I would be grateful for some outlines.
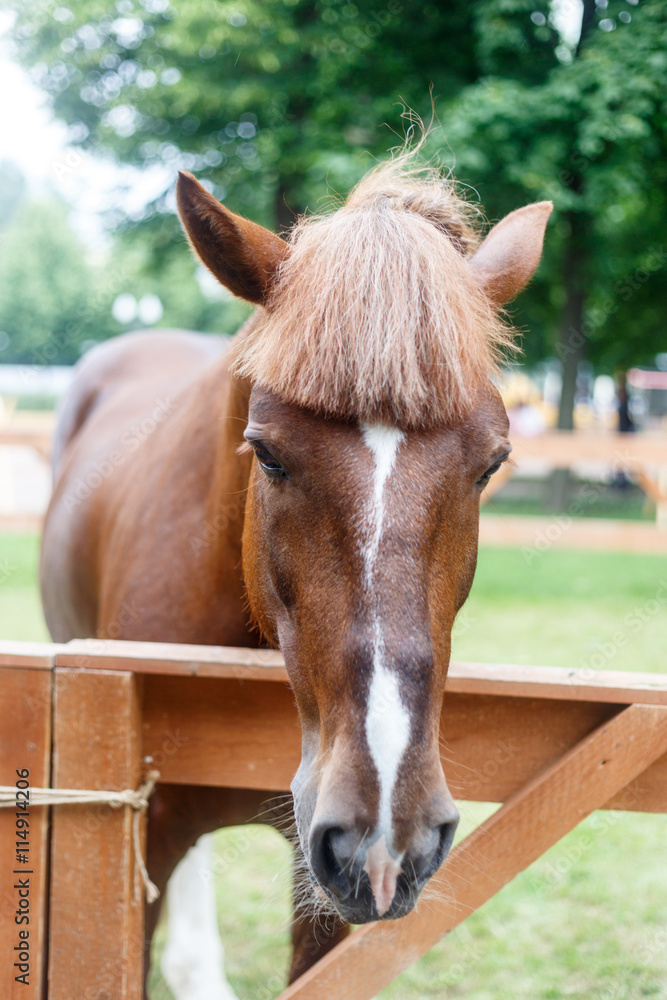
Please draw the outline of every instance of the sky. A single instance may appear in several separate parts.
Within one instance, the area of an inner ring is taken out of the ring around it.
[[[0,11],[0,95],[0,160],[11,160],[20,168],[32,192],[37,193],[53,190],[61,194],[72,207],[71,223],[90,246],[106,247],[107,241],[101,214],[119,204],[129,213],[137,212],[167,186],[169,178],[166,170],[143,171],[84,153],[80,149],[67,146],[67,127],[53,117],[47,96],[32,83],[28,74],[14,59],[11,37],[13,18],[9,12]]]
[[[52,177],[52,164],[58,157],[62,157],[66,142],[66,129],[64,125],[57,123],[47,109],[45,100],[37,89],[30,82],[25,71],[13,61],[10,36],[13,17],[8,11],[0,11],[0,92],[5,96],[0,105],[0,159],[14,160],[34,186]]]

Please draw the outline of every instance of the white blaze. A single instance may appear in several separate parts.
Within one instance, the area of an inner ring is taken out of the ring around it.
[[[373,584],[373,578],[383,527],[385,509],[384,500],[384,491],[386,483],[395,463],[397,451],[405,435],[398,429],[380,424],[372,425],[365,424],[361,426],[364,442],[373,454],[375,465],[373,492],[369,513],[370,528],[369,533],[370,538],[364,549],[364,559],[366,575],[366,585],[370,592]]]
[[[370,687],[366,721],[366,735],[371,755],[379,776],[380,798],[378,821],[378,839],[368,851],[364,867],[369,875],[378,912],[381,916],[389,909],[395,893],[396,879],[400,871],[400,859],[392,856],[393,837],[392,798],[398,770],[410,738],[410,717],[401,700],[398,678],[395,673],[387,669],[384,663],[383,625],[375,609],[372,630],[373,674]],[[385,485],[395,463],[397,453],[405,434],[396,428],[377,424],[362,426],[363,440],[373,455],[375,466],[373,491],[368,510],[368,527],[363,552],[367,596],[372,606],[376,568],[385,518]]]

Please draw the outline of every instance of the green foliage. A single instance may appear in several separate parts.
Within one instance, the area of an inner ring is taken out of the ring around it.
[[[118,235],[113,253],[114,258],[122,276],[118,286],[123,292],[134,295],[137,300],[147,294],[156,295],[161,301],[164,311],[159,323],[161,327],[233,334],[249,314],[250,307],[233,297],[196,261],[179,230],[176,240],[163,241],[166,234],[162,218],[154,217],[138,229],[129,227]],[[153,240],[146,239],[148,231],[154,236]]]
[[[238,0],[182,0],[172,6],[166,0],[122,1],[115,5],[87,0],[54,11],[52,2],[21,5],[17,32],[23,58],[35,66],[40,84],[53,95],[55,111],[71,125],[73,137],[87,147],[111,149],[122,159],[141,165],[169,162],[194,169],[213,179],[232,207],[267,222],[289,218],[285,205],[298,211],[320,199],[323,183],[331,169],[344,190],[368,164],[365,150],[380,154],[392,143],[391,133],[380,127],[385,119],[399,126],[401,100],[426,114],[430,108],[429,84],[439,96],[451,96],[477,77],[473,10],[466,3],[409,5],[399,0],[371,0],[359,6],[337,0]]]
[[[78,359],[82,344],[89,339],[104,339],[119,330],[109,314],[114,290],[106,287],[106,276],[87,261],[84,245],[69,228],[66,206],[56,198],[23,201],[3,235],[0,245],[0,328],[9,338],[9,343],[2,356],[4,361],[45,364],[74,362]]]
[[[533,360],[553,350],[566,297],[565,273],[576,258],[576,284],[586,299],[581,328],[589,343],[589,356],[606,368],[648,361],[666,344],[658,316],[665,291],[664,270],[665,258],[661,240],[667,218],[666,185],[667,134],[663,100],[667,87],[667,8],[661,3],[643,2],[628,14],[627,5],[612,0],[592,23],[576,55],[563,48],[537,86],[525,76],[512,79],[509,74],[484,77],[461,93],[441,116],[451,147],[457,151],[457,176],[475,185],[491,219],[526,200],[552,199],[556,212],[548,233],[544,262],[529,293],[522,297],[518,321],[532,331],[524,346]]]
[[[553,354],[557,341],[583,335],[591,358],[603,368],[649,361],[665,344],[659,317],[665,277],[660,239],[667,217],[664,95],[667,85],[667,7],[658,0],[610,0],[604,5],[585,0],[584,32],[576,50],[562,42],[546,0],[485,0],[411,4],[397,0],[199,0],[82,0],[69,6],[46,0],[23,4],[15,0],[19,54],[52,97],[56,113],[69,124],[72,141],[137,165],[167,164],[195,170],[230,207],[268,225],[288,226],[297,211],[317,208],[328,188],[343,193],[376,158],[403,140],[402,108],[407,105],[429,121],[432,106],[445,131],[434,130],[428,148],[478,192],[490,218],[497,218],[527,201],[549,197],[557,206],[540,275],[521,300],[517,320],[532,331],[525,343],[529,360]],[[165,272],[169,258],[184,253],[167,191],[148,210],[138,229],[151,249],[143,271]],[[213,307],[199,299],[188,324],[209,327]]]

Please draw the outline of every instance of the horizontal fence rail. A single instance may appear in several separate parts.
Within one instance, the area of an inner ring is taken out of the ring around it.
[[[142,678],[143,756],[157,756],[165,733],[179,731],[187,736],[178,752],[162,762],[161,781],[180,784],[213,785],[287,791],[300,759],[300,730],[297,712],[281,654],[273,650],[100,640],[75,640],[67,644],[0,642],[0,668],[21,668],[73,676],[81,670],[127,672]],[[445,772],[453,794],[462,799],[503,802],[530,777],[603,721],[632,703],[667,705],[667,675],[453,662],[449,670],[441,722]],[[608,807],[653,812],[667,811],[667,759],[661,759],[609,803]]]
[[[452,793],[459,799],[502,803],[502,807],[457,848],[436,878],[430,904],[400,921],[363,926],[331,952],[284,993],[283,1000],[367,1000],[592,811],[601,808],[667,813],[667,675],[582,671],[559,668],[453,663],[450,668],[441,719],[444,770]],[[99,640],[78,640],[65,644],[0,642],[0,784],[14,785],[17,772],[28,769],[32,787],[120,791],[137,788],[149,769],[159,770],[159,782],[178,786],[287,791],[299,762],[301,735],[296,707],[281,655],[277,651]],[[18,852],[14,809],[0,809],[0,859],[12,861],[31,883],[31,989],[12,981],[1,996],[41,999],[48,969],[48,1000],[65,1000],[97,990],[120,1000],[141,1000],[144,905],[137,881],[131,808],[56,805],[30,809],[29,852]],[[0,973],[11,967],[16,891],[1,870]]]

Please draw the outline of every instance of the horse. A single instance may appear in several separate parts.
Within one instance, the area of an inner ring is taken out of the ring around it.
[[[306,876],[296,898],[290,983],[358,923],[399,918],[410,912],[450,849],[458,819],[439,750],[440,719],[454,619],[470,591],[477,559],[480,494],[510,453],[507,417],[495,383],[501,357],[514,341],[503,307],[527,284],[539,263],[551,202],[538,202],[515,210],[483,235],[480,213],[460,196],[454,181],[404,155],[376,165],[336,210],[300,219],[285,239],[228,210],[187,171],[179,174],[176,197],[183,227],[195,255],[230,292],[257,307],[232,340],[178,331],[134,332],[96,346],[82,360],[60,413],[56,435],[53,495],[45,521],[40,572],[45,617],[54,641],[83,637],[280,648],[303,727],[301,759],[291,786],[296,838]],[[179,861],[204,832],[254,818],[265,794],[159,784],[149,806],[147,868],[161,890]],[[147,912],[147,946],[156,925],[158,903]],[[334,919],[318,927],[317,907],[331,913]]]

